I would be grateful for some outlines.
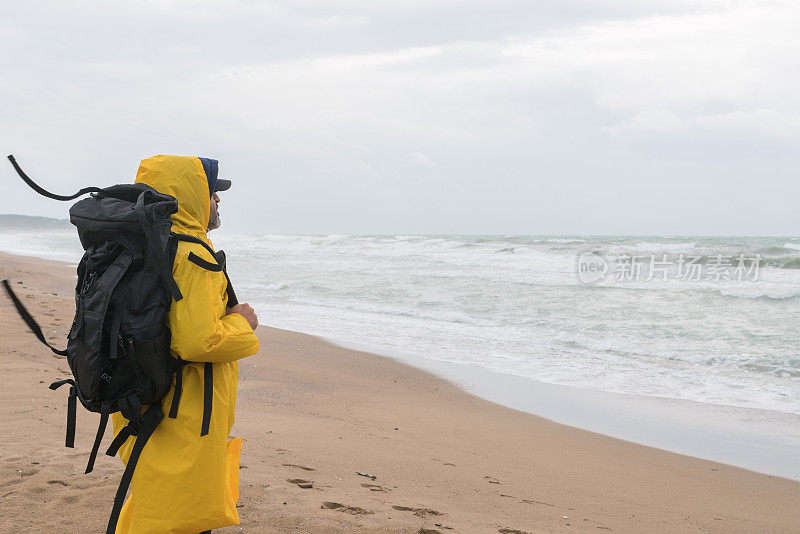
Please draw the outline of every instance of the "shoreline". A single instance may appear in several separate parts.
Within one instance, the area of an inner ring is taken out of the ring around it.
[[[563,425],[480,398],[441,378],[391,358],[336,346],[313,336],[259,326],[260,354],[241,361],[237,421],[232,434],[246,438],[242,459],[240,513],[243,524],[220,532],[346,532],[546,532],[614,530],[620,532],[793,532],[800,523],[800,483],[629,442]],[[0,297],[0,363],[9,386],[0,393],[0,502],[4,509],[0,531],[37,532],[51,528],[90,532],[102,530],[121,471],[119,460],[103,457],[92,475],[81,474],[96,427],[96,415],[79,409],[75,450],[63,448],[66,395],[47,390],[47,383],[67,372],[63,358],[55,358],[27,331],[5,297]],[[56,346],[61,347],[72,316],[73,269],[61,262],[0,254],[0,277],[23,282],[21,295]],[[297,479],[311,480],[312,488],[299,488]],[[376,475],[374,481],[355,472]]]
[[[396,354],[373,347],[323,337],[326,341],[345,348],[381,355],[433,374],[480,398],[561,424],[646,446],[738,467],[769,475],[800,481],[800,415],[754,408],[704,403],[695,401],[610,392],[542,382],[532,378],[504,373],[477,366],[435,360],[404,354]]]
[[[756,472],[800,481],[800,414],[679,399],[620,393],[542,382],[533,378],[504,373],[481,367],[463,365],[385,349],[377,345],[368,345],[297,331],[341,347],[390,358],[441,378],[483,399],[569,426],[655,448],[752,470]],[[58,262],[75,268],[78,264],[55,258],[47,258],[30,254],[13,254],[18,257]]]

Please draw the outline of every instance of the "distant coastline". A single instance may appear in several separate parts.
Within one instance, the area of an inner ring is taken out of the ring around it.
[[[68,230],[72,228],[68,220],[48,217],[22,215],[16,214],[0,214],[0,230]]]

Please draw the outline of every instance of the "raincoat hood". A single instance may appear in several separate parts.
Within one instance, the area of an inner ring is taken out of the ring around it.
[[[161,193],[173,196],[178,200],[178,211],[171,216],[173,223],[173,231],[186,233],[205,238],[209,222],[212,182],[216,182],[218,168],[216,160],[208,160],[211,174],[206,173],[204,162],[198,157],[159,155],[141,161],[135,181],[137,183],[143,183],[152,187]]]

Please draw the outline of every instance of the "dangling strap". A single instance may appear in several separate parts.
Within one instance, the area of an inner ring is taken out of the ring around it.
[[[142,417],[132,420],[126,425],[120,431],[109,446],[105,454],[112,457],[116,456],[119,449],[127,440],[130,436],[138,436],[142,426]]]
[[[207,361],[204,365],[204,403],[201,436],[205,436],[209,433],[209,429],[212,412],[213,394],[213,363]]]
[[[201,431],[200,435],[204,436],[209,433],[210,423],[212,413],[213,401],[213,363],[209,362],[204,362],[204,369],[203,386],[204,390],[203,395],[204,399],[203,404],[203,413]],[[175,384],[168,417],[174,419],[177,417],[179,403],[182,393],[182,380],[183,370],[187,362],[180,360],[178,362],[179,367],[175,373]]]
[[[103,189],[96,187],[87,187],[80,189],[76,194],[65,196],[52,193],[44,189],[37,184],[24,173],[17,163],[13,155],[7,156],[17,173],[27,185],[28,185],[38,193],[49,198],[62,201],[68,201],[90,192],[101,192]]]
[[[163,418],[163,413],[158,403],[150,406],[141,418],[142,423],[122,477],[114,499],[114,503],[107,529],[107,534],[115,534],[117,524],[121,510],[137,464],[142,451],[145,445]]]
[[[56,355],[67,356],[67,350],[59,350],[50,345],[45,338],[41,328],[31,315],[23,305],[17,296],[12,290],[8,280],[2,280],[2,283],[8,295],[11,299],[18,313],[31,330],[41,342],[50,348]]]
[[[182,295],[172,275],[172,265],[167,264],[167,259],[165,253],[160,247],[154,230],[147,216],[145,209],[145,198],[149,191],[145,191],[140,194],[134,207],[147,240],[148,245],[150,249],[155,255],[160,267],[160,276],[162,280],[171,293],[175,301],[181,301]]]
[[[127,425],[121,429],[107,450],[106,454],[113,457],[117,454],[118,450],[130,436],[137,436],[141,430],[143,423],[142,405],[135,395],[129,395],[129,396],[119,399],[118,403],[120,407],[120,411],[125,418],[129,421]]]
[[[76,425],[77,390],[76,386],[71,386],[68,401],[67,419],[65,439],[65,447],[74,448],[74,441]]]
[[[101,442],[105,432],[110,412],[110,403],[106,402],[101,405],[101,416],[95,440],[90,455],[85,472],[87,474],[93,470],[94,465]]]
[[[142,404],[138,397],[134,393],[127,396],[120,398],[118,402],[121,414],[128,420],[134,420],[139,418],[142,413]]]
[[[76,424],[77,390],[73,379],[66,379],[51,383],[49,387],[51,390],[55,390],[66,384],[71,384],[68,400],[67,415],[66,428],[65,447],[74,448],[74,441]]]
[[[178,406],[182,392],[182,379],[183,369],[185,365],[185,361],[178,359],[178,367],[175,372],[175,385],[169,413],[167,417],[174,419],[177,417]]]

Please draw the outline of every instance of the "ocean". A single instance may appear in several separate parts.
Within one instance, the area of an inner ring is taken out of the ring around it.
[[[487,370],[543,382],[615,393],[800,414],[800,313],[800,237],[688,237],[321,235],[234,235],[221,230],[212,234],[216,247],[227,250],[229,271],[240,299],[254,305],[261,324],[318,335],[330,340],[372,347],[378,352]],[[0,232],[0,250],[78,263],[82,251],[74,232]]]

